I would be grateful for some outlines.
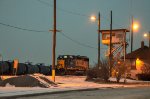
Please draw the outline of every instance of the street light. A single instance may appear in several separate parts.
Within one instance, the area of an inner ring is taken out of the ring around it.
[[[95,17],[97,16],[91,16],[91,20],[94,21],[98,20],[96,21],[98,21],[98,31],[97,29],[98,33],[98,67],[100,70],[100,11],[98,14],[98,19]]]
[[[96,21],[96,16],[93,15],[90,17],[91,21]]]
[[[148,38],[149,42],[149,49],[150,47],[150,31],[148,35],[148,33],[144,33],[143,37],[144,36],[146,38]]]
[[[132,15],[132,19],[131,32],[131,51],[132,53],[133,43],[133,33],[138,31],[139,27],[139,23],[138,22],[134,22],[133,17]]]
[[[134,32],[137,32],[139,28],[139,24],[137,23],[133,23],[133,27],[132,27]]]
[[[148,37],[148,34],[146,33],[142,36],[147,37]]]

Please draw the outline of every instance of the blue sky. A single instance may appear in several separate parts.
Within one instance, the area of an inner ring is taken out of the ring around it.
[[[144,40],[148,46],[148,40],[142,37],[144,32],[150,31],[150,10],[149,3],[150,5],[150,0],[57,0],[57,28],[63,32],[57,33],[57,39],[56,56],[65,54],[78,55],[82,55],[90,57],[90,64],[94,64],[97,60],[97,23],[91,22],[89,17],[92,15],[97,15],[100,10],[101,16],[101,29],[110,29],[110,12],[112,9],[113,15],[113,29],[121,28],[125,28],[129,29],[130,25],[130,19],[132,14],[134,16],[134,20],[140,22],[140,27],[138,32],[134,34],[134,46],[133,50],[139,48],[141,40]],[[30,61],[34,63],[42,63],[51,64],[52,50],[51,52],[52,46],[52,33],[47,31],[53,28],[53,0],[0,0],[0,23],[2,23],[13,26],[31,30],[43,31],[45,32],[36,32],[24,30],[6,26],[0,24],[0,54],[2,54],[4,60],[12,60],[16,58],[21,62]],[[102,49],[101,50],[101,57],[104,58],[104,53],[107,48],[106,46],[101,44]],[[67,37],[68,37],[76,41],[69,40]],[[89,48],[93,46],[95,48]],[[132,1],[132,6],[130,5]],[[130,50],[130,45],[128,49]],[[77,43],[80,42],[81,44]]]

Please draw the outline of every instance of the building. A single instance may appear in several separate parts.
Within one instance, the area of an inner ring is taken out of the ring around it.
[[[126,54],[126,65],[130,68],[130,72],[129,73],[131,78],[136,79],[137,79],[137,74],[141,74],[145,72],[143,69],[148,66],[150,67],[150,48],[144,45],[144,44],[143,40],[141,43],[141,47],[140,48],[136,50],[131,53]]]

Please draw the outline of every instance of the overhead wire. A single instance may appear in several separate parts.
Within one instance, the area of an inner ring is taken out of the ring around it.
[[[61,32],[60,34],[62,35],[73,42],[79,45],[90,48],[94,49],[98,49],[94,47],[93,47],[89,45],[84,44],[78,41],[73,39],[70,37],[66,35],[64,35],[66,34]]]
[[[63,32],[59,33],[68,39],[79,45],[90,48],[94,49],[98,49],[98,48],[85,44],[82,43],[78,41],[73,39],[70,37],[66,35],[64,34],[66,33],[61,33]],[[100,48],[103,49],[108,49],[106,48]]]
[[[88,47],[86,48],[98,49],[94,47],[93,47],[89,45],[84,44],[74,39],[73,39],[70,37],[66,35],[64,35],[66,34],[61,32],[60,34],[66,38],[77,44],[81,46]],[[17,29],[28,31],[37,32],[49,32],[47,31],[35,30],[23,28],[11,25],[3,23],[0,22],[0,24],[5,26],[10,27]],[[74,12],[60,8],[56,8],[59,9],[61,11],[71,14],[81,16],[88,17],[89,19],[90,15],[89,17],[88,15],[75,12]],[[44,1],[40,0],[36,0],[43,4],[47,6],[49,6],[53,7],[53,5]],[[107,49],[105,48],[100,48],[103,49]]]
[[[90,18],[92,16],[87,15],[82,13],[83,14],[76,12],[75,12],[61,8],[57,7],[58,10],[61,11],[62,11],[69,14],[79,16]],[[47,2],[40,0],[36,0],[43,4],[47,6],[53,7],[53,5]],[[109,22],[110,19],[109,19],[105,17],[103,17],[101,16],[102,19],[104,19]],[[115,23],[113,23],[114,25],[119,26],[121,25],[119,25]],[[123,27],[119,27],[121,28]]]
[[[45,31],[35,30],[23,28],[11,25],[0,22],[0,26],[1,25],[13,28],[26,31],[29,31],[32,32],[30,31],[35,32],[47,32],[49,31]]]
[[[4,26],[13,28],[25,31],[34,32],[43,32],[48,33],[48,31],[35,30],[31,29],[24,28],[11,25],[0,22],[0,25],[3,25]],[[71,38],[72,37],[67,36],[66,34],[61,32],[60,34],[66,38],[79,45],[85,47],[94,49],[98,49],[96,48],[91,46],[80,42],[76,40]],[[104,49],[106,48],[102,48],[100,49]]]
[[[69,14],[81,16],[86,17],[91,17],[85,14],[80,14],[82,13],[75,12],[61,8],[57,7],[57,9],[64,12]],[[43,4],[47,6],[53,7],[53,5],[47,2],[40,0],[36,0]]]

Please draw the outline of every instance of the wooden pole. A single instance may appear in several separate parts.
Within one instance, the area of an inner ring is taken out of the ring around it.
[[[132,15],[132,19],[131,28],[131,54],[133,50],[133,17]]]
[[[149,42],[149,49],[150,47],[150,30],[149,33],[149,38],[148,36]]]
[[[98,67],[100,70],[100,13],[99,11],[98,18]]]
[[[110,29],[110,54],[109,58],[110,62],[110,75],[111,77],[112,65],[112,10],[111,12],[111,16]]]
[[[55,57],[56,43],[56,0],[54,0],[54,14],[53,19],[54,17],[53,30],[53,41],[52,54],[52,78],[55,83]]]

